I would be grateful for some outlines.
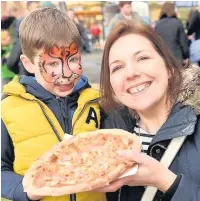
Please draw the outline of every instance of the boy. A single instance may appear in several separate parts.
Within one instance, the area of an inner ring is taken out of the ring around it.
[[[64,138],[64,133],[69,133],[75,135],[84,131],[92,131],[100,128],[100,112],[98,104],[98,100],[99,96],[98,92],[91,88],[86,77],[82,75],[82,71],[80,51],[80,36],[74,23],[67,18],[66,14],[54,8],[43,8],[35,11],[31,13],[24,19],[20,25],[19,33],[22,50],[23,53],[20,58],[27,71],[34,74],[36,78],[29,76],[15,77],[11,82],[4,87],[4,93],[7,97],[2,102],[2,144],[1,148],[2,156],[2,196],[8,199],[20,201],[36,200],[40,199],[45,200],[61,200],[94,201],[106,201],[105,194],[92,192],[79,193],[75,195],[68,195],[60,197],[47,197],[43,198],[34,195],[29,192],[24,194],[22,183],[23,176],[35,160]]]

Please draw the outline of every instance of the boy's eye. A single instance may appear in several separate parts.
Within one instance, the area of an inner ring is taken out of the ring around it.
[[[80,60],[76,57],[74,57],[70,59],[69,62],[75,63],[79,61]]]
[[[48,64],[49,66],[54,67],[58,66],[60,64],[57,62],[52,62]]]
[[[143,56],[139,57],[137,61],[139,62],[142,61],[149,59],[150,58],[146,56]]]

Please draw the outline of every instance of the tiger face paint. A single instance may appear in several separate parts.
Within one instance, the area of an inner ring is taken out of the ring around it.
[[[65,96],[71,93],[72,92],[74,87],[79,80],[82,74],[81,58],[79,49],[75,43],[73,43],[69,46],[65,47],[61,47],[53,46],[49,52],[47,53],[43,53],[39,56],[39,60],[38,64],[40,73],[45,82],[45,88],[49,88],[51,85],[51,91],[52,91],[57,95],[61,96]]]

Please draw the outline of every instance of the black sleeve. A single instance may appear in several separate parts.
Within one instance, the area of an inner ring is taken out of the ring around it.
[[[29,200],[26,193],[24,193],[24,190],[22,185],[22,181],[23,177],[14,173],[13,167],[14,157],[14,147],[11,139],[9,135],[6,127],[2,120],[1,121],[1,196],[10,200],[17,201],[29,201]]]
[[[18,63],[20,59],[21,51],[21,47],[19,37],[19,26],[22,20],[23,19],[18,20],[20,19],[16,20],[15,33],[15,41],[13,47],[9,56],[7,59],[6,65],[7,65],[9,69],[16,73],[18,73],[18,69],[14,69],[16,68]]]
[[[101,128],[104,129],[110,129],[115,128],[127,130],[127,128],[123,119],[120,114],[121,113],[119,113],[116,111],[113,112],[108,114],[109,115],[104,116],[103,120],[102,118]]]
[[[179,29],[178,32],[179,30],[178,37],[179,43],[181,48],[183,59],[185,59],[189,58],[189,48],[188,43],[189,45],[187,35],[185,33],[183,25],[181,21],[180,21],[179,25]]]
[[[114,128],[122,129],[128,131],[132,133],[136,124],[136,120],[131,116],[127,107],[123,107],[123,108],[118,109],[106,115],[102,121],[102,123],[101,128],[105,128],[109,129]]]
[[[190,35],[194,33],[195,31],[199,26],[198,21],[199,15],[198,11],[194,11],[191,16],[191,18],[189,22],[188,23],[187,28],[188,32],[187,35]]]
[[[171,200],[175,193],[178,187],[181,180],[182,175],[178,175],[174,182],[171,186],[161,197],[161,201],[167,201]]]

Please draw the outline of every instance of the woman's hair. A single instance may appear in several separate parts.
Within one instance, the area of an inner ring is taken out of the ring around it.
[[[161,19],[167,17],[177,17],[177,15],[175,9],[175,5],[173,3],[169,2],[165,2],[163,5],[163,6],[160,13],[159,19]]]
[[[100,79],[100,89],[102,97],[100,102],[102,107],[106,112],[116,108],[120,106],[120,104],[115,96],[115,95],[110,82],[109,57],[110,50],[113,44],[121,37],[131,34],[136,34],[144,37],[149,40],[152,44],[157,53],[161,56],[165,64],[168,71],[171,76],[169,80],[167,96],[172,106],[177,100],[182,82],[181,67],[181,63],[174,58],[164,43],[153,29],[149,25],[139,22],[132,22],[127,20],[120,23],[112,30],[107,39],[104,50],[103,55],[102,63],[102,67]]]

